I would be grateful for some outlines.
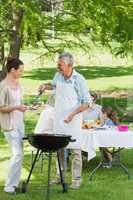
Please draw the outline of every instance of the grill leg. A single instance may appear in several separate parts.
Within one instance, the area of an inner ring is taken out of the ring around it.
[[[29,182],[32,172],[35,166],[36,161],[40,150],[38,149],[32,164],[30,172],[28,177],[26,181],[27,182],[23,182],[22,187],[22,191],[24,194],[27,190],[27,186]]]
[[[50,180],[51,168],[52,154],[51,150],[49,153],[48,160],[48,180],[47,187],[46,200],[49,200],[50,196]]]
[[[41,152],[41,173],[43,173],[44,169],[44,152]]]
[[[31,168],[29,175],[26,182],[28,184],[29,181],[33,170],[35,166],[36,161],[40,150],[38,149],[33,162]]]
[[[65,183],[64,178],[62,174],[61,166],[60,162],[59,153],[57,150],[57,152],[58,166],[59,166],[60,178],[63,189],[63,193],[68,191],[67,183]]]

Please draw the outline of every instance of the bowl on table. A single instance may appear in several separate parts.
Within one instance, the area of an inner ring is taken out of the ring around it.
[[[118,125],[117,127],[120,132],[125,132],[129,130],[129,126],[127,125]]]

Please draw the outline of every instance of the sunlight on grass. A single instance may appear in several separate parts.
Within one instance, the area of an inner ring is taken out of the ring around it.
[[[117,91],[120,90],[133,90],[133,76],[120,76],[119,78],[117,77],[113,77],[109,78],[111,77],[103,78],[98,78],[94,80],[88,80],[88,85],[91,90],[108,91],[112,91],[113,87],[115,92],[115,87],[117,87]]]

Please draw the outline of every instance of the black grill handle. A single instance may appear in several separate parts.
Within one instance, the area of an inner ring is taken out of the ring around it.
[[[28,140],[28,137],[24,137],[21,139],[25,140]]]
[[[34,102],[31,104],[36,105],[38,104],[38,100],[43,93],[45,92],[43,91],[39,91],[39,92],[35,98]]]
[[[70,142],[76,142],[76,139],[70,139]]]

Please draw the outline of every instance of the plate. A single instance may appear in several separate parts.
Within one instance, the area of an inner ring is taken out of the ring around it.
[[[96,127],[93,129],[98,130],[106,130],[108,128],[106,127]]]

